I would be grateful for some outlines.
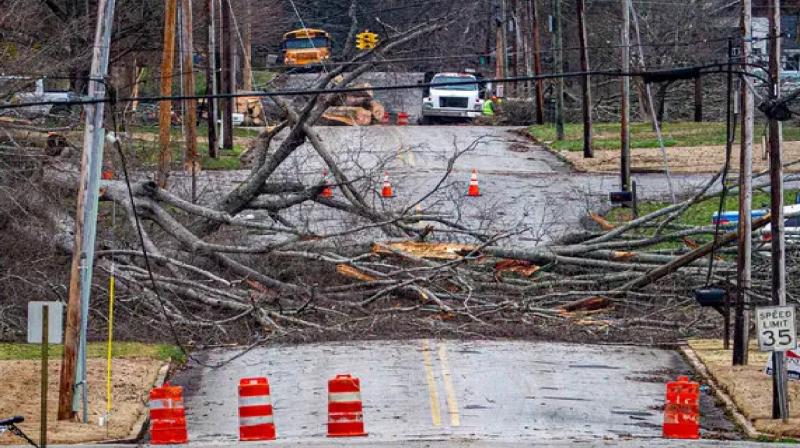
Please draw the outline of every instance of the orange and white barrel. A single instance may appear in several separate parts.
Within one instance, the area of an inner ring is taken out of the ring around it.
[[[348,374],[343,374],[331,379],[328,384],[329,393],[328,404],[328,437],[344,437],[363,436],[367,435],[364,428],[363,407],[360,391],[360,380]]]
[[[239,424],[240,440],[245,441],[272,440],[276,439],[276,433],[268,379],[263,377],[241,379],[239,385]]]
[[[185,410],[183,400],[182,387],[172,386],[167,385],[152,389],[149,395],[149,401],[151,444],[183,444],[188,442],[188,435],[185,416]]]

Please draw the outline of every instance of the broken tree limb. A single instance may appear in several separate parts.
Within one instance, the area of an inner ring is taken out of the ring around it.
[[[712,242],[706,244],[684,255],[669,263],[652,270],[639,278],[627,283],[619,288],[620,291],[626,291],[640,288],[660,279],[695,261],[709,254],[713,251],[734,241],[738,235],[738,231],[734,230],[725,234],[721,237]],[[770,216],[767,215],[752,222],[752,229],[756,230],[767,225],[770,221]]]

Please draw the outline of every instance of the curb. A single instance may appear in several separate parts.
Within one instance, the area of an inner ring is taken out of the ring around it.
[[[135,444],[139,442],[146,433],[149,422],[149,413],[145,408],[145,410],[134,425],[127,437],[120,439],[114,439],[97,442],[94,444]],[[153,387],[160,387],[164,384],[171,365],[171,360],[160,367],[155,380],[153,383]]]
[[[768,434],[757,431],[750,420],[742,414],[731,397],[723,390],[713,377],[700,359],[691,348],[688,344],[681,344],[678,348],[685,358],[696,372],[702,377],[704,382],[709,385],[718,399],[723,402],[727,410],[729,411],[737,425],[741,427],[749,438],[754,439],[761,437],[775,437]]]

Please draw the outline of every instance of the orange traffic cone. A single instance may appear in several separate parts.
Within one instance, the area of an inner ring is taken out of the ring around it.
[[[333,188],[329,186],[328,179],[327,181],[328,172],[326,169],[323,173],[324,178],[323,181],[324,187],[321,193],[321,197],[325,198],[329,198],[333,197]]]
[[[388,172],[384,172],[384,177],[382,191],[382,197],[385,198],[390,198],[394,197],[393,190],[392,186],[389,180],[389,177]]]
[[[473,168],[470,180],[469,185],[467,196],[474,197],[481,196],[478,183],[477,174],[477,170]]]

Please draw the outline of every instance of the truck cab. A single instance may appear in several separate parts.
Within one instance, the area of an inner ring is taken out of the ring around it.
[[[426,83],[436,84],[441,83],[465,83],[442,86],[432,86],[425,89],[420,120],[420,125],[429,123],[438,117],[443,117],[469,119],[481,116],[483,105],[480,82],[476,74],[468,73],[447,72],[445,73],[427,74],[425,78]]]

